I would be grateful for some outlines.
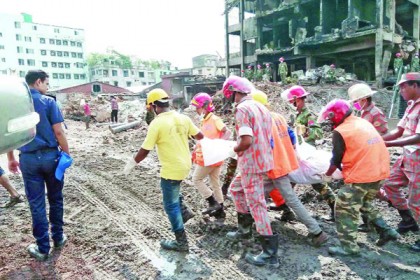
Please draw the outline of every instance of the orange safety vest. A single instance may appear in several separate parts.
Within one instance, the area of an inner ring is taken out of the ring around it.
[[[201,132],[202,132],[204,136],[210,139],[217,139],[221,138],[222,134],[222,132],[221,131],[217,129],[216,123],[220,118],[213,114],[214,113],[209,113],[207,117],[203,120],[201,128]],[[204,162],[201,145],[198,141],[195,151],[195,158],[193,158],[193,162],[197,164],[197,165],[204,166]],[[220,166],[224,163],[221,161],[210,166],[215,167]]]
[[[379,181],[388,178],[390,175],[390,158],[389,153],[382,138],[372,124],[361,118],[351,115],[344,120],[344,122],[334,129],[343,137],[345,144],[345,149],[342,161],[342,171],[345,183],[370,183]]]
[[[266,174],[270,179],[274,179],[279,178],[286,175],[292,171],[298,169],[298,163],[296,155],[288,132],[288,128],[287,123],[284,117],[277,113],[271,112],[272,120],[273,123],[272,128],[272,133],[274,145],[273,150],[273,154],[274,168]]]

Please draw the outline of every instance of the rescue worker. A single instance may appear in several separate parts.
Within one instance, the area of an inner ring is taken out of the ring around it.
[[[403,67],[403,61],[401,53],[397,52],[399,53],[396,53],[394,60],[394,65],[393,63],[394,69],[394,73],[397,75],[399,71],[400,68]]]
[[[245,72],[245,78],[246,78],[250,81],[252,81],[254,78],[254,70],[252,65],[248,65],[247,70]]]
[[[292,86],[291,88],[282,93],[282,97],[291,103],[297,110],[297,114],[295,122],[297,130],[297,133],[302,135],[306,143],[313,145],[315,145],[315,140],[322,139],[323,135],[323,131],[319,124],[317,124],[315,115],[309,111],[305,105],[305,99],[310,93],[306,91],[303,87],[299,86]],[[323,217],[324,220],[329,221],[334,221],[334,216],[335,196],[333,192],[327,183],[319,183],[317,184],[312,184],[313,189],[317,191],[321,196],[322,199],[326,201],[329,206],[331,210],[330,215],[326,217]]]
[[[412,56],[411,67],[411,72],[420,72],[420,68],[419,55],[417,54],[415,54],[413,58]]]
[[[335,82],[336,80],[335,65],[333,64],[332,63],[329,67],[329,68],[326,73],[326,77],[325,78],[327,82]]]
[[[223,93],[227,99],[231,98],[237,103],[235,117],[236,120],[237,144],[232,151],[238,155],[238,172],[231,185],[230,190],[237,212],[238,226],[238,230],[227,234],[227,238],[238,240],[252,237],[252,224],[255,221],[259,241],[262,246],[263,250],[260,254],[255,256],[249,253],[246,254],[245,259],[249,263],[260,266],[265,265],[280,266],[277,255],[278,247],[278,235],[273,233],[268,215],[264,192],[263,180],[267,172],[273,168],[273,160],[271,143],[272,139],[271,131],[272,119],[268,110],[260,104],[252,100],[250,94],[254,87],[247,79],[242,78],[235,76],[231,76],[224,81],[223,89]]]
[[[270,64],[271,63],[267,63],[265,64],[266,68],[264,70],[264,81],[270,82],[269,81],[271,80],[272,74],[272,70]]]
[[[261,81],[263,80],[264,70],[260,64],[259,65],[258,63],[257,68],[255,75],[255,81]]]
[[[403,118],[398,124],[396,129],[383,136],[386,147],[403,147],[403,153],[394,164],[391,169],[391,175],[385,182],[383,186],[388,198],[397,209],[402,218],[398,226],[398,230],[401,234],[410,231],[419,232],[418,222],[420,224],[420,126],[419,120],[420,112],[420,72],[411,72],[403,75],[398,85],[400,89],[400,94],[409,104]],[[410,248],[416,252],[420,252],[420,238],[418,238],[414,245]],[[408,200],[402,190],[404,186],[408,186]]]
[[[207,200],[209,207],[201,213],[204,215],[208,214],[218,219],[223,219],[226,215],[223,208],[223,202],[224,200],[219,178],[223,161],[209,166],[205,166],[201,146],[202,145],[198,142],[193,153],[193,161],[196,165],[192,178],[193,183],[203,198]],[[213,105],[211,96],[203,92],[195,95],[191,101],[191,105],[195,107],[198,115],[200,115],[201,121],[201,130],[204,136],[210,139],[223,139],[228,140],[231,134],[221,119],[213,113],[215,109]],[[211,189],[207,187],[204,180],[207,176],[209,179]]]
[[[163,206],[171,224],[172,230],[175,234],[176,240],[161,240],[160,244],[163,249],[179,251],[188,251],[189,249],[187,237],[184,228],[184,223],[182,218],[180,200],[180,184],[188,175],[191,168],[191,159],[188,142],[189,137],[191,136],[198,140],[202,139],[203,135],[200,131],[187,116],[178,113],[169,109],[169,97],[164,90],[158,88],[149,92],[147,98],[147,104],[151,106],[156,114],[155,119],[150,123],[145,140],[136,155],[128,161],[124,169],[124,173],[128,175],[133,168],[144,159],[156,145],[158,157],[161,165],[160,175],[161,179],[160,184],[163,195]]]
[[[376,107],[374,102],[372,102],[372,95],[376,93],[376,91],[372,91],[370,87],[366,84],[362,83],[359,83],[352,86],[348,89],[348,93],[350,100],[353,104],[353,107],[357,110],[361,112],[361,117],[369,122],[373,125],[380,135],[388,134],[388,127],[386,117],[384,113],[377,107]],[[363,206],[361,210],[363,224],[360,225],[358,229],[362,232],[369,232],[370,230],[368,219],[367,215],[364,214],[365,211]],[[381,188],[379,192],[377,197],[384,201],[388,201],[382,193],[385,191]]]
[[[283,57],[280,57],[279,60],[280,64],[279,62],[278,74],[280,77],[282,84],[286,84],[286,80],[288,71],[288,67],[286,62],[285,62]]]
[[[312,245],[319,246],[328,241],[328,235],[324,232],[323,232],[319,225],[311,216],[298,198],[292,187],[289,178],[286,176],[292,171],[298,169],[298,163],[293,145],[289,135],[286,119],[282,116],[270,110],[272,121],[273,152],[274,168],[267,173],[268,178],[264,180],[264,187],[266,192],[270,192],[274,189],[279,191],[283,197],[287,205],[291,207],[298,217],[299,220],[304,223],[308,230]],[[256,90],[251,93],[252,98],[257,102],[267,107],[269,106],[266,94],[258,90]]]
[[[345,185],[339,191],[336,201],[336,224],[338,235],[341,245],[329,248],[329,253],[335,255],[360,255],[360,250],[357,242],[357,223],[362,206],[369,220],[376,229],[380,236],[376,243],[379,247],[391,240],[395,240],[400,237],[397,232],[388,226],[372,203],[379,189],[381,181],[389,176],[390,157],[383,140],[372,124],[361,118],[353,115],[350,103],[341,99],[334,99],[325,106],[320,113],[318,122],[329,121],[333,129],[333,154],[329,168],[323,176],[323,180],[327,182],[331,181],[333,172],[338,168],[342,170]]]

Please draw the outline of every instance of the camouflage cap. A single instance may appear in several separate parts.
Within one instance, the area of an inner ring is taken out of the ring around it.
[[[420,73],[418,72],[412,72],[404,74],[403,74],[400,81],[399,81],[397,85],[399,86],[400,85],[403,83],[410,81],[420,81]]]

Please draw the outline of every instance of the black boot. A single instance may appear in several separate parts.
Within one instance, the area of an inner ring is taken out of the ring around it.
[[[276,268],[279,267],[279,263],[277,255],[278,247],[279,242],[277,233],[276,235],[266,236],[260,235],[258,239],[263,248],[262,252],[258,255],[254,255],[249,253],[246,254],[245,259],[248,263],[258,266],[270,265]]]
[[[230,183],[229,185],[229,183],[224,183],[222,186],[222,192],[223,196],[226,196],[228,192],[229,188]]]
[[[202,211],[202,213],[203,215],[210,214],[210,213],[218,210],[222,208],[222,207],[215,199],[213,195],[209,196],[211,197],[206,198],[209,204],[209,207],[206,209]]]
[[[225,219],[226,215],[226,212],[225,214],[223,203],[221,203],[221,208],[217,210],[213,211],[210,214],[209,212],[209,216],[212,216],[216,218],[217,219]]]
[[[363,211],[361,215],[363,223],[364,224],[362,224],[358,226],[358,231],[361,232],[370,232],[371,230],[371,228],[369,224],[368,217],[365,212],[364,214]]]
[[[189,250],[188,242],[185,230],[181,230],[183,231],[175,232],[175,234],[176,240],[161,240],[160,244],[163,249],[178,251],[188,252]]]
[[[295,221],[296,219],[296,217],[294,213],[286,204],[283,204],[281,207],[283,211],[283,212],[280,218],[280,221],[287,222]]]
[[[376,220],[372,221],[372,223],[379,234],[379,238],[376,242],[377,247],[378,246],[382,246],[386,244],[388,242],[392,240],[396,240],[401,237],[400,236],[397,231],[393,229],[389,226],[386,223],[382,218],[377,218]]]
[[[237,220],[238,218],[238,230],[234,232],[228,232],[226,236],[227,238],[236,240],[243,239],[248,239],[252,237],[252,225],[254,221],[253,216],[249,213],[239,213],[238,211],[237,216],[238,214]]]
[[[182,219],[183,219],[183,223],[186,224],[188,220],[189,220],[195,216],[191,209],[185,204],[184,205],[183,200],[181,196],[180,198],[180,204]]]
[[[398,230],[397,230],[400,234],[404,234],[410,231],[415,232],[419,231],[419,227],[417,223],[414,219],[410,211],[411,210],[398,210],[399,213],[402,219],[402,220],[398,225]]]

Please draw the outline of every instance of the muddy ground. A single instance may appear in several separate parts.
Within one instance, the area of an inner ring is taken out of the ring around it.
[[[296,191],[312,214],[317,217],[322,227],[331,237],[327,245],[320,248],[311,247],[306,237],[308,230],[300,223],[283,223],[276,219],[281,213],[270,212],[274,231],[280,234],[279,258],[281,264],[279,269],[258,268],[244,262],[244,254],[249,251],[257,252],[260,248],[252,243],[232,243],[225,238],[226,233],[236,228],[236,216],[233,204],[227,200],[227,218],[224,226],[217,226],[201,216],[200,212],[205,205],[188,178],[183,184],[182,192],[186,201],[197,214],[186,226],[191,248],[188,254],[169,252],[160,249],[159,242],[160,238],[171,238],[170,225],[161,203],[162,197],[159,186],[159,168],[155,151],[127,177],[121,174],[126,159],[140,147],[147,128],[144,123],[140,128],[114,135],[104,126],[98,127],[94,125],[86,131],[83,123],[67,120],[67,132],[74,163],[65,176],[65,231],[69,238],[67,245],[60,251],[54,251],[47,262],[39,262],[29,257],[25,248],[33,241],[28,203],[19,204],[12,208],[0,208],[0,279],[373,279],[420,279],[420,256],[409,251],[409,245],[417,238],[410,233],[397,242],[391,243],[381,248],[374,245],[377,233],[360,233],[359,240],[363,255],[357,258],[329,256],[327,247],[338,242],[334,224],[324,222],[318,217],[329,213],[327,203],[319,201],[315,192],[308,186],[297,186]],[[396,210],[383,203],[376,202],[386,220],[395,228],[399,220]],[[22,178],[17,175],[10,175],[11,180],[20,193],[24,193]],[[0,205],[7,202],[7,192],[0,190]]]

